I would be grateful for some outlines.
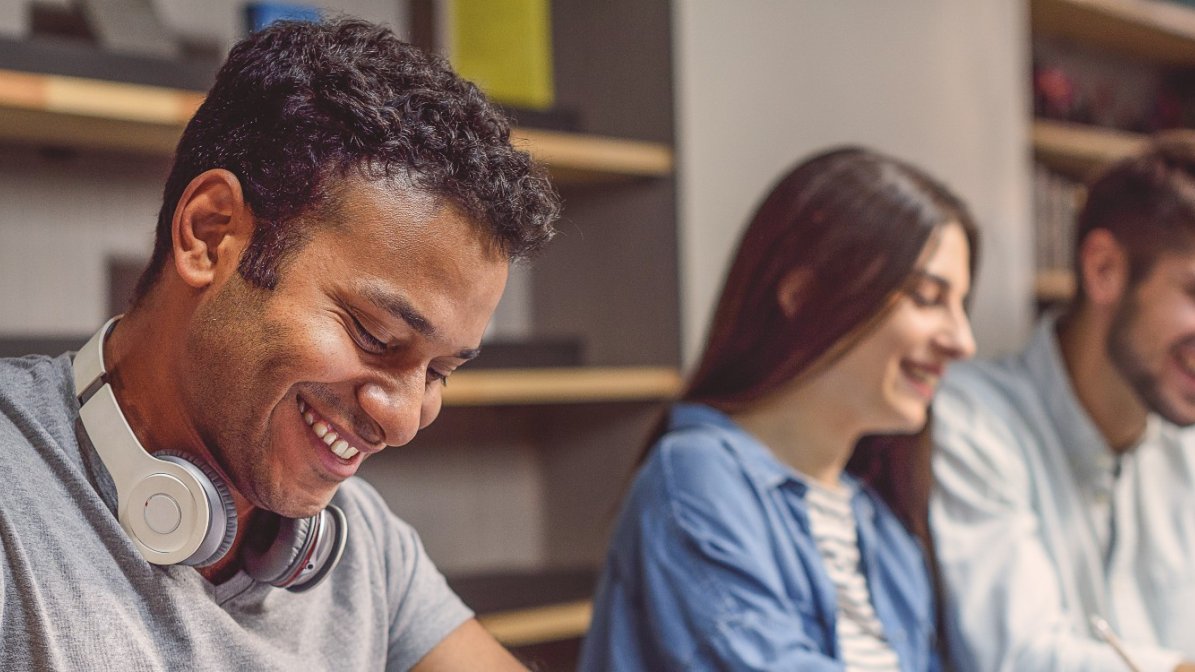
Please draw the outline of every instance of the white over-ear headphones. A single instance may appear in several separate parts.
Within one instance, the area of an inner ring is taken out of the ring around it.
[[[183,564],[203,567],[217,562],[229,551],[237,533],[237,514],[228,488],[215,471],[201,461],[181,452],[164,451],[151,456],[142,446],[125,419],[109,383],[103,359],[103,342],[119,316],[108,321],[75,356],[73,367],[75,391],[81,405],[80,415],[84,429],[116,485],[118,497],[117,518],[142,556],[158,565]],[[241,556],[247,573],[257,580],[298,592],[310,589],[324,579],[341,558],[347,539],[347,521],[341,509],[331,505],[311,518],[297,519],[278,517],[277,531],[272,540],[248,538]]]

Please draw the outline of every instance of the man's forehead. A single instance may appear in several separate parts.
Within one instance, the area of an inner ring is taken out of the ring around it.
[[[404,221],[418,223],[437,216],[443,209],[457,207],[450,199],[417,186],[405,174],[401,175],[374,177],[355,171],[351,171],[328,187],[321,213],[325,218],[338,221],[332,223],[348,223],[364,218],[393,218],[397,215]]]
[[[1195,246],[1167,249],[1158,253],[1153,265],[1154,275],[1163,275],[1171,280],[1185,282],[1195,282]]]
[[[311,213],[310,218],[324,225],[345,230],[360,222],[378,225],[371,230],[375,234],[382,234],[399,246],[428,231],[428,224],[456,222],[466,225],[457,229],[457,236],[453,241],[441,240],[443,245],[462,244],[480,246],[487,258],[508,263],[513,261],[495,228],[482,213],[475,212],[452,196],[420,186],[408,171],[401,170],[389,173],[366,166],[351,168],[328,177],[320,203]]]

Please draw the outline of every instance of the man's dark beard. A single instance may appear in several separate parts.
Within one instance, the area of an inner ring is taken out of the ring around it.
[[[1195,418],[1184,414],[1164,399],[1160,392],[1160,384],[1155,375],[1149,371],[1146,365],[1132,347],[1129,335],[1140,312],[1140,302],[1130,288],[1114,316],[1107,343],[1107,353],[1116,370],[1127,382],[1147,409],[1173,424],[1183,427],[1195,424]]]

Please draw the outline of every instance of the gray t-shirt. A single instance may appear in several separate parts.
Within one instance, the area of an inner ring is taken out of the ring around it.
[[[346,480],[333,500],[348,516],[349,536],[342,560],[324,583],[301,595],[255,582],[242,572],[220,585],[212,585],[190,566],[154,566],[142,558],[115,519],[116,489],[98,456],[77,427],[79,405],[73,395],[70,357],[0,359],[0,633],[0,666],[5,670],[407,670],[473,613],[453,594],[426,554],[414,530],[392,514],[378,494],[361,479]]]

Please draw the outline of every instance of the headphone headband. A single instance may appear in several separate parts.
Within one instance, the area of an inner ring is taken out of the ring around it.
[[[80,416],[88,436],[117,487],[117,517],[142,555],[153,564],[207,564],[228,534],[235,534],[235,520],[230,530],[226,516],[214,518],[212,502],[219,499],[219,491],[197,475],[198,467],[154,458],[143,447],[125,418],[108,381],[103,354],[104,340],[117,320],[119,315],[108,321],[76,355],[73,367],[75,390],[81,402]]]
[[[92,388],[103,382],[106,377],[106,368],[104,364],[103,346],[107,336],[121,315],[117,315],[108,320],[88,341],[75,355],[73,367],[73,376],[75,393],[81,404],[85,403],[88,397],[94,392]]]

